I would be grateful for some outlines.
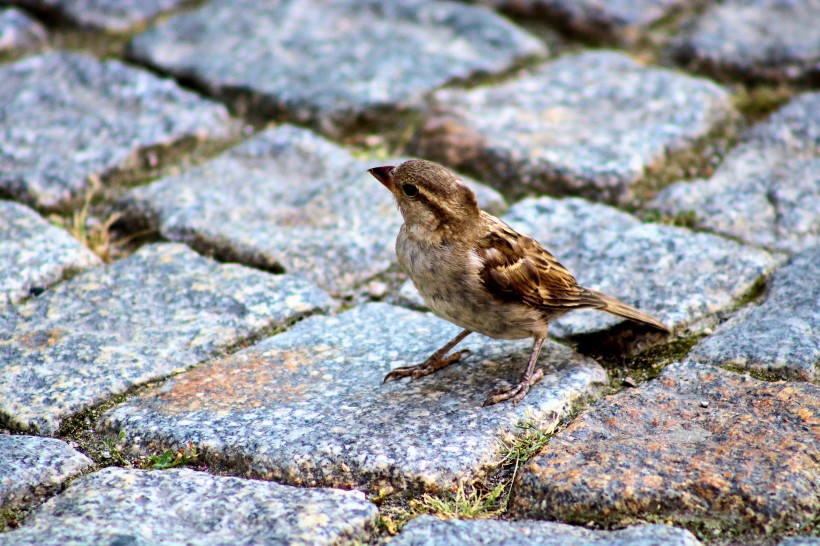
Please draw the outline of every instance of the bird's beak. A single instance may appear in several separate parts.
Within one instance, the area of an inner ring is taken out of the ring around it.
[[[369,169],[368,168],[368,172],[376,178],[383,185],[392,192],[393,190],[393,185],[391,173],[395,166],[382,166]]]

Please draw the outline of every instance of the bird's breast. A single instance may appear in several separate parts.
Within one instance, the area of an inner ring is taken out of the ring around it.
[[[415,241],[403,229],[395,245],[400,266],[411,279],[428,308],[437,315],[463,328],[499,339],[522,339],[546,332],[546,324],[538,312],[526,305],[501,301],[495,298],[484,288],[478,275],[481,265],[474,253],[466,252],[461,248],[446,244],[428,245]]]

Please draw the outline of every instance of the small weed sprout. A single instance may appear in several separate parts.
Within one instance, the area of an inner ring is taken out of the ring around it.
[[[105,262],[109,263],[115,259],[115,250],[111,233],[112,226],[121,218],[121,213],[114,213],[102,222],[91,216],[90,209],[93,198],[102,187],[99,177],[95,176],[89,176],[92,186],[86,194],[80,209],[75,211],[68,216],[62,216],[54,214],[49,217],[51,223],[67,231],[84,246],[91,250]]]
[[[145,467],[153,469],[168,469],[186,465],[196,460],[199,454],[192,442],[189,442],[187,449],[183,447],[176,450],[168,450],[158,455],[154,455],[150,456]]]
[[[101,442],[105,447],[110,457],[118,466],[131,467],[131,463],[123,457],[121,443],[125,436],[125,431],[120,431],[117,436],[109,436],[102,438]]]

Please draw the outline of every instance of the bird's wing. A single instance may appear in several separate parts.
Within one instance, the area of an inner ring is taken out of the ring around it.
[[[582,287],[578,286],[574,277],[554,256],[533,239],[520,234],[498,219],[488,214],[483,214],[489,225],[488,234],[481,239],[477,252],[481,265],[479,275],[484,286],[489,292],[501,300],[518,302],[547,310],[568,310],[585,307],[598,307],[602,305],[601,300]]]

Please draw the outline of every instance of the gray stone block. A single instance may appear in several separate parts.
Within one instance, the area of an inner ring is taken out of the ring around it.
[[[178,372],[308,314],[329,308],[333,304],[327,295],[308,282],[288,276],[274,276],[236,265],[222,265],[201,257],[183,245],[169,244],[144,247],[132,256],[108,266],[89,270],[21,305],[7,307],[0,316],[0,419],[9,426],[53,435],[65,417],[138,384]]]
[[[711,81],[690,77],[670,70],[642,66],[627,56],[613,51],[591,51],[564,56],[511,81],[466,91],[453,89],[435,92],[433,105],[414,145],[414,153],[484,175],[481,181],[516,194],[532,193],[577,194],[609,201],[631,200],[634,196],[634,186],[645,177],[647,169],[661,165],[670,154],[687,149],[735,114],[728,93]]]
[[[378,303],[362,305],[335,317],[312,317],[252,347],[177,376],[105,413],[100,426],[108,433],[125,432],[125,442],[144,452],[192,443],[203,451],[206,464],[223,472],[311,487],[320,485],[378,491],[386,487],[401,491],[436,491],[454,486],[456,479],[479,475],[499,459],[499,437],[515,435],[515,425],[526,420],[540,426],[600,393],[607,380],[606,372],[596,363],[556,343],[546,343],[540,360],[547,373],[517,407],[507,402],[482,409],[481,405],[491,389],[516,383],[526,364],[532,341],[500,342],[474,335],[458,346],[474,353],[462,362],[415,381],[381,382],[386,373],[398,366],[420,363],[460,330],[430,315]]]
[[[92,461],[61,440],[31,436],[6,435],[0,434],[0,509],[33,502],[41,495],[51,492],[72,476],[93,465]],[[4,535],[0,534],[0,542],[3,542]]]
[[[731,151],[711,178],[692,182],[678,182],[662,190],[648,206],[669,215],[686,214],[694,218],[696,227],[722,233],[753,244],[789,252],[795,252],[820,243],[820,93],[807,93],[798,96],[764,122],[752,128],[743,136],[739,145]]]
[[[0,54],[10,54],[28,51],[40,51],[46,44],[48,39],[46,30],[41,24],[20,10],[13,8],[0,8]]]
[[[620,43],[633,43],[646,35],[653,25],[683,9],[699,4],[699,0],[478,0],[479,3],[494,6],[517,16],[532,19],[542,19],[550,25],[558,25],[575,34],[596,40],[613,41]]]
[[[46,288],[70,275],[102,263],[95,255],[63,230],[51,225],[34,211],[22,205],[6,201],[0,201],[0,310],[5,304],[15,303],[37,294]]]
[[[391,546],[459,546],[467,544],[477,544],[499,546],[514,546],[523,544],[533,546],[702,546],[700,542],[688,531],[664,525],[639,525],[615,531],[596,531],[554,522],[479,520],[472,521],[454,520],[441,520],[432,516],[421,516],[411,521],[396,538],[390,542]]]
[[[105,30],[111,32],[124,32],[139,24],[144,23],[162,13],[185,3],[186,0],[145,0],[133,1],[111,0],[6,0],[11,4],[15,4],[35,11],[39,11],[82,27]]]
[[[136,37],[129,46],[132,58],[188,80],[255,116],[271,116],[308,125],[334,137],[361,124],[393,124],[397,115],[420,109],[427,93],[449,82],[506,71],[526,58],[546,55],[546,47],[538,40],[488,9],[452,2],[428,2],[424,0],[342,0],[328,3],[318,0],[294,0],[272,3],[241,0],[229,3],[212,2],[195,11],[176,16]]]
[[[777,270],[770,280],[764,299],[758,304],[745,307],[718,328],[714,334],[704,339],[693,348],[687,358],[719,366],[730,366],[782,377],[812,381],[820,378],[820,280],[817,275],[820,270],[820,245],[794,256],[790,263]]]
[[[273,483],[215,476],[186,469],[147,471],[107,468],[76,480],[64,492],[38,508],[27,522],[18,529],[0,536],[4,546],[30,545],[101,544],[119,545],[182,544],[195,546],[268,544],[275,545],[332,545],[369,540],[379,511],[360,492],[325,489],[299,489]]]
[[[202,166],[131,191],[119,202],[119,207],[131,218],[157,229],[164,237],[186,243],[200,251],[261,268],[304,275],[332,293],[346,294],[365,281],[387,270],[395,261],[394,242],[402,221],[391,194],[365,171],[374,164],[355,160],[348,151],[307,130],[285,125],[261,133]],[[475,186],[484,206],[503,207],[503,199],[492,189]]]
[[[691,67],[721,79],[735,77],[776,81],[812,81],[816,83],[820,77],[820,24],[820,3],[816,0],[730,0],[713,4],[699,18],[691,31],[673,47],[674,54]]]
[[[222,106],[202,99],[171,81],[112,60],[102,62],[87,56],[68,52],[55,52],[0,66],[0,155],[0,191],[35,207],[51,209],[61,207],[91,187],[89,177],[97,176],[103,179],[113,174],[137,171],[148,150],[170,148],[184,141],[228,138],[232,133],[227,110]]]
[[[542,452],[522,469],[513,487],[512,516],[585,523],[591,519],[614,524],[649,517],[682,524],[699,521],[711,528],[742,534],[790,534],[811,524],[820,509],[820,461],[816,458],[820,445],[816,429],[820,412],[820,386],[804,383],[772,383],[702,364],[686,362],[667,367],[658,378],[643,386],[611,396],[579,415],[568,427],[555,435]]]

